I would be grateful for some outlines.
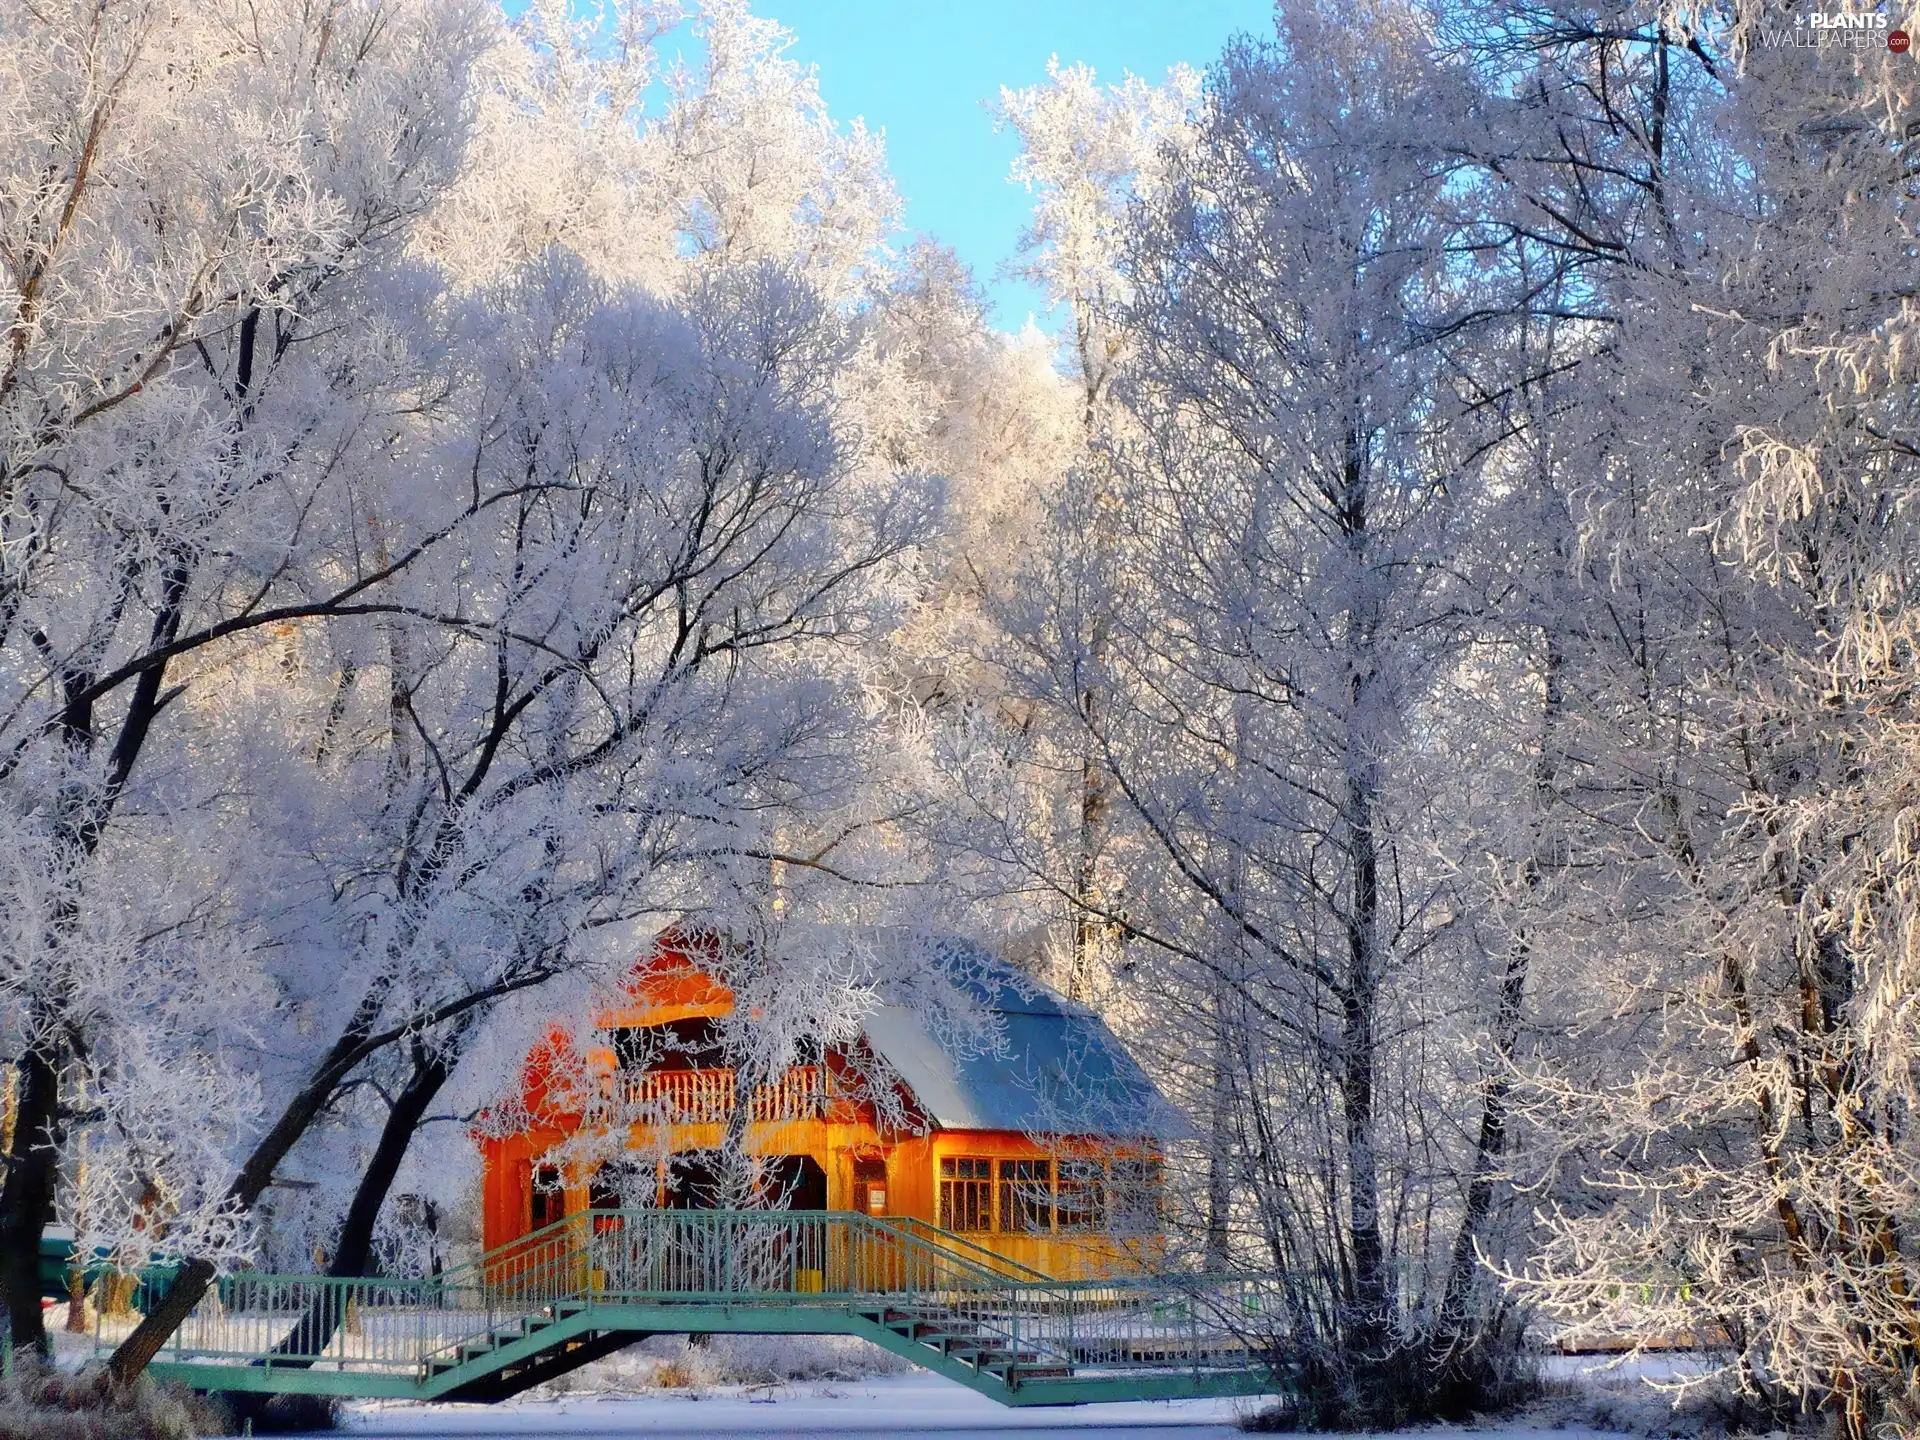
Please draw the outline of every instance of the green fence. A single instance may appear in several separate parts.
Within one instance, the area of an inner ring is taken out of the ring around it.
[[[430,1397],[548,1372],[592,1338],[671,1331],[865,1334],[897,1352],[1012,1404],[1156,1394],[1242,1393],[1267,1387],[1275,1372],[1278,1288],[1266,1277],[1157,1274],[1098,1281],[1058,1282],[921,1222],[835,1212],[623,1210],[579,1213],[435,1277],[359,1279],[243,1273],[221,1278],[181,1326],[154,1368],[202,1388],[277,1389]],[[116,1321],[102,1316],[95,1343],[106,1350],[120,1337]],[[135,1295],[139,1310],[171,1279],[158,1278]]]

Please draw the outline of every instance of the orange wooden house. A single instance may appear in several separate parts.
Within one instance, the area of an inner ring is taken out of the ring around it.
[[[485,1245],[491,1249],[581,1210],[640,1203],[692,1209],[710,1206],[719,1148],[730,1140],[756,1158],[784,1206],[919,1218],[1059,1279],[1124,1273],[1159,1250],[1163,1140],[1185,1131],[1181,1120],[1099,1018],[963,941],[934,941],[941,972],[986,1014],[995,1044],[962,1046],[937,1040],[915,1007],[887,1004],[868,1017],[857,1042],[827,1047],[751,1092],[748,1119],[739,1123],[740,1086],[723,1038],[734,997],[710,974],[713,943],[667,938],[633,968],[622,998],[594,1018],[601,1042],[585,1053],[588,1083],[554,1084],[551,1047],[572,1044],[562,1032],[527,1057],[523,1082],[524,1129],[482,1137]],[[625,1134],[608,1144],[608,1115]],[[597,1126],[599,1144],[576,1144]]]

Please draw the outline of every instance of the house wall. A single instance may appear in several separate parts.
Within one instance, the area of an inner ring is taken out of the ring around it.
[[[831,1211],[852,1209],[855,1161],[880,1158],[886,1165],[887,1213],[940,1225],[939,1165],[942,1158],[1028,1159],[1049,1157],[1053,1150],[1021,1132],[941,1131],[919,1135],[884,1135],[865,1119],[851,1122],[811,1121],[751,1125],[745,1138],[748,1152],[759,1155],[810,1155],[820,1164],[827,1178],[827,1206]],[[994,1230],[967,1233],[966,1240],[1055,1278],[1084,1279],[1132,1273],[1158,1260],[1165,1247],[1156,1237],[1115,1238],[1093,1232],[1009,1233],[1002,1229],[1000,1188],[993,1186]],[[533,1169],[539,1158],[567,1136],[565,1129],[554,1127],[483,1142],[484,1244],[491,1250],[531,1230]],[[718,1124],[677,1127],[670,1138],[673,1152],[718,1147],[725,1129]],[[563,1175],[566,1215],[589,1209],[590,1173]],[[656,1138],[637,1127],[628,1142],[634,1154],[662,1154]]]

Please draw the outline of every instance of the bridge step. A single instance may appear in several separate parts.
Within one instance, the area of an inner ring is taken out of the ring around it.
[[[585,1364],[613,1353],[646,1337],[627,1331],[591,1332],[572,1338],[556,1348],[545,1350],[451,1391],[445,1398],[466,1402],[490,1402],[504,1399],[564,1374]]]
[[[956,1325],[949,1319],[936,1319],[915,1311],[891,1307],[869,1308],[856,1312],[864,1319],[968,1367],[978,1374],[992,1377],[1007,1385],[1026,1379],[1069,1380],[1074,1372],[1069,1365],[1042,1363],[1039,1353],[1026,1349],[1014,1350],[999,1340]]]

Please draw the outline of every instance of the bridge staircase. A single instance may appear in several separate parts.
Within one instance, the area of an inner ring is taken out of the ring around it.
[[[855,1334],[1009,1406],[1264,1392],[1276,1384],[1265,1333],[1275,1315],[1273,1286],[1259,1278],[1154,1273],[1080,1283],[1055,1280],[924,1222],[837,1212],[610,1210],[576,1214],[438,1277],[349,1279],[243,1273],[223,1278],[183,1325],[151,1371],[199,1389],[486,1401],[503,1399],[655,1333]],[[105,1350],[118,1338],[103,1318],[96,1343]]]

